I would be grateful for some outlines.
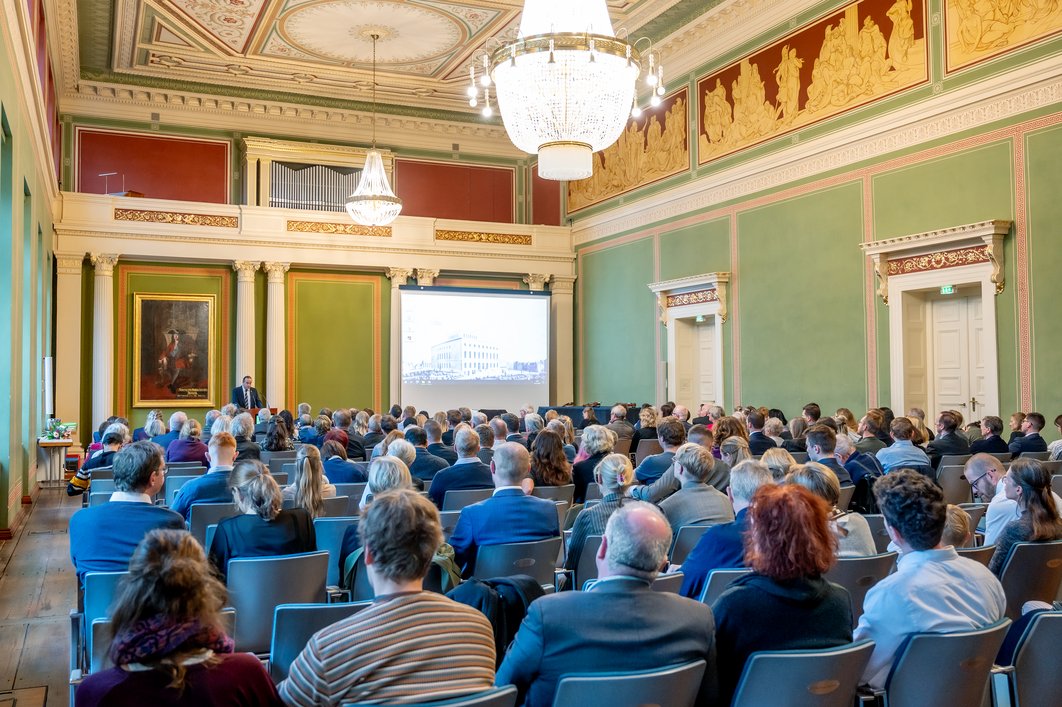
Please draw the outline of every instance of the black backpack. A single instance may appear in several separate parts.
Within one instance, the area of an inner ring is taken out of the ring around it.
[[[544,595],[544,591],[534,578],[523,574],[510,577],[483,580],[469,579],[449,592],[447,596],[455,601],[475,608],[486,616],[494,629],[496,647],[497,665],[500,666],[506,650],[514,638],[531,602]]]

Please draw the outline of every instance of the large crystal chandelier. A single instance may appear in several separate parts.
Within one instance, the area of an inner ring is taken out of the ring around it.
[[[367,226],[384,226],[394,221],[402,210],[402,200],[395,195],[388,181],[381,154],[376,148],[376,45],[379,35],[372,34],[373,47],[372,64],[372,147],[369,151],[355,191],[349,196],[345,205],[348,213],[355,222]]]
[[[633,44],[615,37],[604,0],[525,0],[518,39],[483,57],[483,75],[478,79],[484,90],[485,116],[491,114],[489,88],[494,83],[499,110],[509,137],[519,149],[539,156],[538,168],[540,177],[557,180],[573,180],[591,177],[593,170],[592,154],[613,144],[619,138],[632,111],[638,112],[634,89],[642,68],[642,57]],[[661,68],[650,51],[647,81],[652,88],[654,105],[663,93]],[[477,106],[476,68],[470,67],[470,105]]]

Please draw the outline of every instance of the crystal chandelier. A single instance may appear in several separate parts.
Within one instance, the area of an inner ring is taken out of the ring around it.
[[[478,78],[485,99],[484,116],[491,116],[490,86],[494,84],[498,106],[508,135],[517,148],[539,156],[539,175],[546,179],[573,180],[591,177],[593,170],[592,154],[615,143],[624,129],[629,116],[640,114],[634,89],[642,68],[643,57],[633,44],[615,37],[604,0],[525,0],[518,39],[483,57],[483,74]],[[646,82],[652,89],[652,105],[658,105],[664,92],[662,67],[656,62],[650,46]],[[479,102],[475,64],[470,67],[469,103],[474,108]]]
[[[369,151],[355,191],[349,196],[345,205],[348,213],[355,222],[367,226],[383,226],[392,223],[401,212],[402,200],[396,196],[389,185],[381,154],[376,148],[375,124],[376,120],[376,45],[379,35],[372,34],[373,47],[372,68],[372,147]]]

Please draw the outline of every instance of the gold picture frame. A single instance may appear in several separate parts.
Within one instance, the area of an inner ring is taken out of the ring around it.
[[[134,293],[133,352],[133,407],[215,407],[218,396],[216,364],[217,333],[215,329],[216,295]]]

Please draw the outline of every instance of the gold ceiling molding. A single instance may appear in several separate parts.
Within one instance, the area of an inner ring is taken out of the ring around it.
[[[892,259],[888,260],[888,274],[892,276],[920,272],[924,272],[990,261],[989,246],[981,246],[942,251],[928,254]]]
[[[506,234],[482,232],[447,230],[435,230],[435,241],[453,241],[492,244],[528,246],[533,245],[532,236],[527,234]]]
[[[667,296],[666,301],[666,307],[669,308],[686,305],[713,302],[719,301],[718,291],[715,288],[707,289]]]
[[[286,220],[286,231],[291,232],[332,234],[380,237],[392,238],[392,228],[388,226],[366,226],[350,223],[340,223],[297,220]]]
[[[156,223],[201,226],[207,226],[223,228],[239,228],[239,217],[233,216],[179,212],[118,208],[114,208],[114,220],[147,223]]]

